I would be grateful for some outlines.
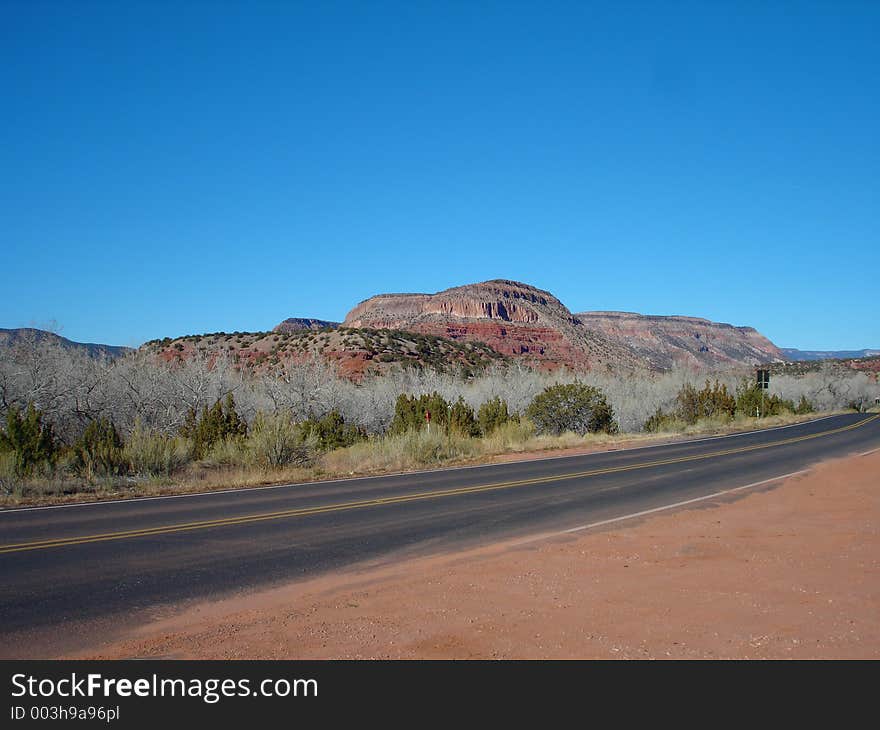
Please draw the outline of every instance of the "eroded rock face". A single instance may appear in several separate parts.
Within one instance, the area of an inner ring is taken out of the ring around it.
[[[608,369],[638,367],[662,370],[680,366],[698,368],[761,363],[783,359],[782,354],[774,344],[751,327],[739,327],[698,318],[678,316],[653,316],[622,312],[588,312],[573,315],[553,294],[527,284],[506,280],[494,280],[453,288],[434,294],[382,294],[361,302],[346,317],[344,326],[408,330],[458,339],[483,341],[504,354],[526,358],[544,367],[568,366],[579,369],[601,366]]]
[[[784,359],[783,353],[769,340],[752,327],[740,327],[694,317],[645,315],[626,312],[584,312],[576,315],[584,327],[600,333],[609,338],[625,342],[639,358],[648,362],[653,369],[664,370],[677,366],[698,367],[764,363]]]
[[[506,280],[493,280],[476,284],[457,287],[434,294],[401,294],[379,295],[360,303],[347,316],[343,324],[350,327],[366,327],[408,330],[458,339],[482,341],[504,354],[524,357],[546,367],[570,366],[584,368],[601,361],[629,365],[635,364],[628,350],[588,331],[557,298],[548,292],[523,283]]]
[[[288,318],[273,328],[273,332],[294,332],[306,330],[318,330],[326,328],[335,328],[339,326],[338,322],[327,321],[318,319],[306,318]]]

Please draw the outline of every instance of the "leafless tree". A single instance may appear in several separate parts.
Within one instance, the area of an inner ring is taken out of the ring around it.
[[[130,433],[138,422],[145,428],[170,434],[177,432],[191,409],[198,411],[232,392],[239,412],[251,423],[258,413],[289,412],[295,420],[323,416],[336,409],[347,421],[374,433],[383,433],[392,422],[396,401],[401,394],[419,395],[437,392],[450,402],[462,398],[475,409],[495,396],[505,399],[511,412],[523,412],[534,397],[551,384],[581,380],[606,392],[622,431],[638,431],[658,408],[669,410],[684,383],[700,386],[705,378],[721,380],[732,393],[742,377],[751,377],[751,371],[702,373],[680,368],[666,373],[539,371],[520,362],[492,367],[474,378],[428,369],[396,369],[382,375],[373,374],[356,383],[340,376],[333,364],[317,355],[301,362],[285,361],[269,369],[253,369],[236,362],[226,353],[201,348],[168,362],[146,348],[112,360],[95,357],[82,350],[67,349],[35,332],[24,334],[15,344],[0,351],[0,418],[13,406],[23,408],[32,401],[46,414],[64,440],[72,442],[92,418],[109,417],[123,433]],[[803,375],[774,375],[770,391],[796,403],[802,395],[819,410],[871,404],[880,394],[880,386],[874,376],[831,365]]]

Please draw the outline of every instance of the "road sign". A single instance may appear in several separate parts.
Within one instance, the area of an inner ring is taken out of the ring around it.
[[[757,387],[765,389],[769,389],[770,375],[770,370],[758,369],[757,372]]]

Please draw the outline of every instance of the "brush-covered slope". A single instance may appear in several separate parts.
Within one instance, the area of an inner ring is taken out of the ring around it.
[[[701,367],[722,367],[730,365],[750,365],[785,359],[783,354],[773,343],[752,327],[735,326],[694,317],[645,315],[626,312],[606,312],[578,312],[577,318],[585,328],[629,347],[639,359],[645,362],[653,369],[666,370],[676,366]]]
[[[43,344],[59,347],[64,350],[84,352],[90,356],[98,358],[115,359],[133,350],[127,347],[93,343],[82,343],[70,340],[50,331],[32,328],[20,328],[10,329],[0,328],[0,357],[7,349],[19,347],[37,347]]]

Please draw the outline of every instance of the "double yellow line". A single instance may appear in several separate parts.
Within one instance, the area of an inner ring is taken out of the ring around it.
[[[879,418],[879,414],[850,425],[808,435],[762,444],[716,451],[710,453],[656,460],[639,463],[543,477],[402,495],[394,497],[379,498],[322,506],[287,510],[251,515],[169,525],[84,536],[44,540],[0,546],[0,554],[54,548],[89,543],[124,539],[198,530],[320,514],[353,510],[391,504],[397,504],[534,485],[578,478],[583,478],[681,463],[705,460],[717,457],[754,451],[791,444],[849,431],[863,426]]]

